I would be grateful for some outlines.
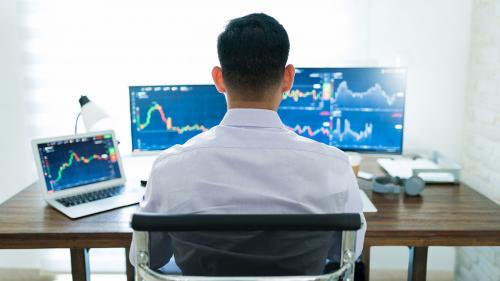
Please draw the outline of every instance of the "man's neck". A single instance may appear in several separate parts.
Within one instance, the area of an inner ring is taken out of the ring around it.
[[[280,104],[282,100],[282,93],[277,93],[269,96],[272,98],[258,101],[249,101],[241,100],[232,96],[228,93],[226,93],[227,103],[228,105],[228,109],[244,108],[265,109],[270,110],[277,111]]]
[[[277,105],[269,102],[249,101],[228,101],[228,109],[244,108],[263,109],[277,111],[279,104]]]

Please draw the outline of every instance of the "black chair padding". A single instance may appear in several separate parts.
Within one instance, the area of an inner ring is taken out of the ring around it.
[[[132,215],[131,227],[137,231],[164,231],[169,232],[184,231],[250,231],[254,230],[275,231],[354,231],[361,228],[361,216],[357,213],[329,214],[220,214],[192,214],[170,215],[151,213],[137,213]]]

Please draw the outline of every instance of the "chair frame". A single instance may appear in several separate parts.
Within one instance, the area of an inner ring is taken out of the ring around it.
[[[231,280],[238,281],[264,280],[269,281],[283,280],[304,281],[308,280],[323,281],[343,280],[348,281],[353,281],[354,277],[356,237],[356,230],[360,229],[363,223],[359,214],[318,214],[254,215],[250,214],[240,215],[214,215],[210,214],[196,215],[164,215],[148,213],[137,213],[133,215],[131,225],[134,230],[134,235],[136,243],[136,281],[185,281],[189,280],[200,281],[227,281]],[[172,232],[181,231],[251,231],[253,230],[278,231],[342,231],[341,263],[339,269],[333,273],[311,276],[274,276],[268,277],[264,276],[248,277],[227,276],[215,277],[173,275],[163,275],[149,268],[149,231],[158,231]]]

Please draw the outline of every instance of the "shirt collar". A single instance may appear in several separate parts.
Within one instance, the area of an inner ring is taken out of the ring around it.
[[[248,127],[278,128],[284,128],[284,125],[281,120],[276,111],[264,109],[242,108],[235,109],[229,109],[226,113],[223,119],[220,124],[224,126]]]

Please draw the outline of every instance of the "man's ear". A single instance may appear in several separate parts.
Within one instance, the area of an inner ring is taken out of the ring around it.
[[[281,92],[287,92],[292,88],[294,80],[295,73],[295,69],[293,65],[291,64],[290,64],[285,67],[284,75],[282,83]]]
[[[216,88],[218,92],[222,93],[222,94],[226,92],[226,90],[223,79],[222,75],[222,71],[221,67],[217,66],[214,66],[212,70],[212,77]]]

